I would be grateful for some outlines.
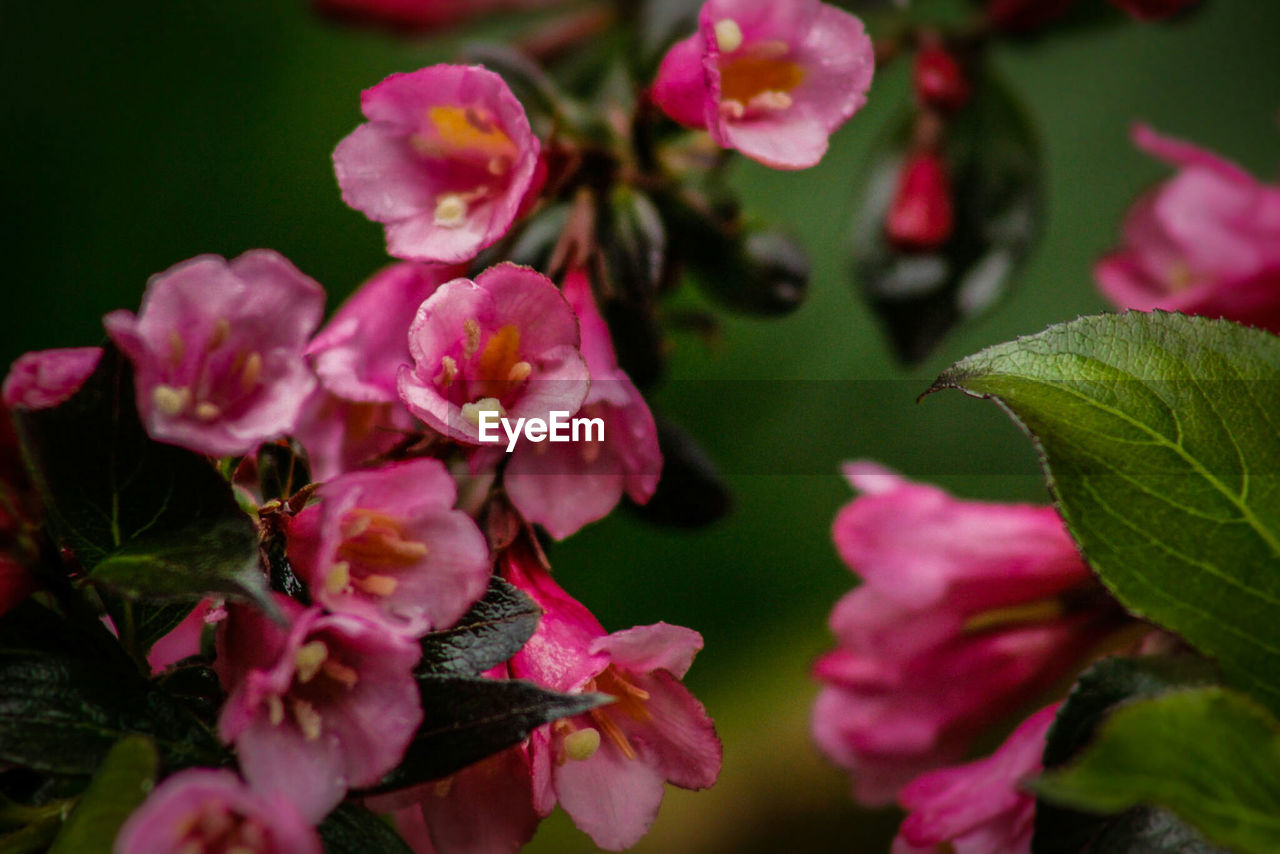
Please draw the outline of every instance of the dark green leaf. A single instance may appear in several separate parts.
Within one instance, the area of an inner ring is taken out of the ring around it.
[[[129,364],[118,352],[108,346],[96,371],[78,392],[60,406],[42,410],[14,410],[25,458],[44,502],[50,526],[61,542],[70,547],[93,581],[129,596],[193,599],[210,592],[255,598],[271,608],[257,560],[257,531],[254,523],[237,505],[230,486],[203,456],[149,439],[138,418]]]
[[[626,302],[638,305],[649,305],[656,297],[665,273],[667,237],[663,221],[653,201],[641,191],[620,185],[599,208],[596,232],[603,255],[609,293]]]
[[[864,293],[877,314],[899,358],[908,364],[923,360],[955,325],[989,309],[1003,294],[1040,233],[1043,214],[1044,181],[1041,146],[1020,104],[1004,84],[989,72],[975,68],[973,97],[947,126],[941,154],[949,172],[954,213],[954,229],[949,239],[935,250],[907,250],[894,247],[885,237],[885,221],[894,197],[910,134],[905,128],[890,141],[872,169],[859,218],[855,240],[856,273]]]
[[[67,819],[51,847],[49,854],[111,854],[115,837],[126,819],[143,801],[154,785],[158,769],[158,755],[149,738],[130,736],[118,741],[103,760],[84,794]]]
[[[326,854],[412,854],[412,850],[392,827],[369,810],[354,803],[344,803],[330,813],[318,828]]]
[[[606,694],[560,694],[523,681],[447,676],[423,676],[418,679],[424,719],[409,747],[401,764],[378,785],[377,791],[393,790],[444,777],[523,740],[537,727],[564,717],[580,714],[610,701]]]
[[[258,451],[256,461],[258,482],[264,503],[274,500],[285,501],[310,483],[310,471],[305,452],[297,442],[292,440],[282,440],[263,444]]]
[[[1045,775],[1034,785],[1040,797],[1078,809],[1101,813],[1121,812],[1142,804],[1167,808],[1201,831],[1210,840],[1241,854],[1273,854],[1280,849],[1280,722],[1246,696],[1219,686],[1177,690],[1119,707],[1100,728],[1091,746],[1075,762]]]
[[[429,633],[420,640],[423,655],[418,668],[419,673],[447,674],[475,676],[506,661],[519,651],[536,630],[541,612],[535,602],[517,588],[495,576],[490,581],[489,590],[456,625],[447,630]]]
[[[1223,321],[1161,313],[1087,317],[968,357],[943,374],[933,388],[959,388],[975,395],[995,398],[1034,436],[1066,524],[1100,577],[1129,610],[1172,630],[1221,663],[1226,678],[1280,709],[1280,425],[1280,337]]]

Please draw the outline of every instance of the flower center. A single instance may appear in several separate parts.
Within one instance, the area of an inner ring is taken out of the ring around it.
[[[342,541],[335,551],[336,560],[330,568],[325,579],[325,589],[334,595],[355,589],[372,596],[383,598],[391,596],[399,586],[395,571],[420,563],[430,553],[426,543],[406,537],[402,521],[379,511],[356,508],[345,513],[341,521]]]
[[[229,341],[231,330],[230,320],[220,317],[215,323],[192,367],[183,372],[183,366],[187,355],[186,344],[177,330],[170,330],[168,344],[168,358],[173,374],[190,373],[190,380],[185,383],[161,383],[152,388],[152,404],[167,417],[189,414],[202,421],[214,421],[223,415],[228,403],[257,389],[263,367],[262,355],[255,351],[236,351],[227,362],[229,354],[223,354],[219,361],[226,369],[211,368],[209,362]],[[213,397],[221,398],[222,404],[214,402]]]
[[[514,163],[518,155],[518,149],[490,111],[480,106],[467,107],[448,105],[431,107],[427,110],[423,129],[411,137],[411,143],[416,151],[426,157],[459,160],[482,167],[492,175],[504,175]]]
[[[630,740],[614,716],[620,715],[638,722],[646,722],[652,719],[646,704],[651,695],[628,680],[611,665],[586,686],[586,691],[597,691],[614,696],[614,704],[590,710],[587,714],[600,734],[613,742],[627,759],[635,759],[637,754]],[[568,752],[569,746],[567,737],[565,747]]]
[[[268,848],[269,838],[266,829],[255,820],[234,812],[220,802],[210,801],[201,805],[198,810],[187,822],[181,833],[182,839],[181,851],[210,852],[214,854],[237,854],[264,851]]]
[[[721,111],[734,118],[739,118],[750,112],[776,111],[788,109],[793,103],[791,92],[804,81],[805,69],[798,63],[789,59],[790,49],[786,43],[777,41],[754,44],[732,57],[720,60],[721,92]]]

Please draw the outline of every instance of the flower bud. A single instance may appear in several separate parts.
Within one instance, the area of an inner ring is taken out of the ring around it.
[[[940,46],[926,46],[916,53],[913,75],[913,83],[917,100],[922,104],[946,112],[957,112],[970,98],[972,91],[966,72],[951,52]]]
[[[886,218],[885,228],[888,239],[898,249],[910,251],[927,251],[937,249],[950,238],[954,227],[954,215],[950,184],[945,165],[936,151],[922,150],[908,156],[900,172],[896,191]]]

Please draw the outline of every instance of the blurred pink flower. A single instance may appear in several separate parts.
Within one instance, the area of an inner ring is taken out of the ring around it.
[[[885,231],[890,243],[901,250],[922,252],[938,249],[950,239],[954,230],[954,207],[951,184],[945,162],[937,152],[927,149],[911,153],[902,164],[895,193],[886,215]]]
[[[322,848],[319,837],[288,800],[278,794],[267,795],[251,790],[230,770],[189,769],[177,773],[162,782],[124,824],[115,841],[114,854],[223,854],[230,851],[239,854],[321,854]]]
[[[614,703],[536,730],[530,740],[534,804],[539,814],[547,815],[558,801],[577,826],[601,848],[618,851],[634,844],[649,830],[661,803],[665,781],[690,790],[713,786],[721,767],[721,745],[704,707],[679,683],[702,644],[701,636],[692,630],[663,623],[607,634],[591,613],[556,584],[527,546],[519,541],[503,555],[504,578],[529,594],[544,611],[537,632],[510,663],[510,674],[565,693],[596,691],[614,696]]]
[[[246,252],[231,262],[210,254],[193,258],[151,278],[138,315],[120,309],[103,318],[108,334],[134,364],[137,401],[144,424],[153,438],[214,456],[246,454],[261,443],[291,431],[316,382],[301,353],[323,314],[324,290],[281,256],[265,249]]]
[[[95,370],[103,352],[100,347],[82,347],[28,352],[20,356],[13,364],[4,380],[1,392],[5,406],[38,409],[54,407],[71,397]]]
[[[308,398],[293,434],[306,450],[313,480],[320,482],[329,480],[343,473],[358,470],[394,448],[415,431],[415,421],[402,403],[368,403],[354,402],[332,394],[321,386]]]
[[[802,169],[818,163],[828,147],[828,137],[864,105],[874,70],[874,50],[861,21],[847,12],[816,0],[708,0],[700,12],[698,33],[674,45],[663,60],[652,88],[653,99],[671,118],[690,127],[706,127],[720,147],[735,149],[758,162],[780,169]]]
[[[562,293],[577,315],[581,331],[581,349],[591,376],[590,389],[578,415],[587,418],[600,418],[603,424],[603,441],[584,441],[556,444],[523,442],[518,445],[504,473],[504,484],[511,502],[527,520],[543,525],[556,539],[563,539],[587,524],[609,515],[625,491],[636,503],[645,504],[656,490],[663,465],[654,420],[646,402],[618,365],[607,325],[596,306],[588,277],[576,269],[566,277]]]
[[[360,618],[343,614],[323,614],[319,607],[306,609],[284,596],[276,596],[280,606],[292,620],[287,632],[253,607],[230,605],[228,618],[219,626],[216,668],[230,695],[219,717],[219,734],[225,742],[234,743],[243,773],[255,790],[288,798],[309,821],[317,822],[340,801],[349,787],[371,786],[398,764],[422,717],[413,670],[422,651],[416,642]]]
[[[1140,124],[1133,130],[1134,143],[1143,150],[1179,168],[1179,173],[1137,199],[1124,224],[1123,247],[1100,260],[1095,273],[1100,289],[1116,306],[1145,311],[1157,309],[1224,318],[1280,332],[1280,186],[1263,184],[1235,165],[1192,145],[1160,135]]]
[[[1026,719],[990,757],[925,774],[904,787],[898,799],[908,813],[893,844],[892,854],[931,854],[943,850],[957,854],[1030,854],[1035,808],[1034,796],[1022,789],[1023,784],[1042,770],[1041,759],[1048,730],[1060,704],[1052,704]]]
[[[512,419],[531,417],[548,419],[550,410],[577,412],[588,392],[590,372],[579,349],[580,333],[574,312],[551,280],[531,269],[504,262],[485,271],[474,280],[456,279],[441,286],[419,309],[409,331],[409,345],[415,366],[399,369],[399,392],[412,413],[438,432],[465,443],[479,444],[479,412],[492,410]]]
[[[389,254],[409,260],[457,263],[468,260],[506,234],[534,180],[541,149],[522,107],[500,76],[479,66],[436,65],[410,73],[394,74],[362,94],[362,110],[368,121],[339,143],[332,158],[345,203],[385,226]]]
[[[392,631],[412,637],[453,625],[487,589],[491,568],[486,540],[469,515],[454,508],[457,487],[441,461],[423,458],[391,464],[377,469],[341,475],[319,488],[320,503],[311,505],[289,521],[288,550],[294,568],[308,584],[314,600],[332,611],[353,614],[381,624]]]
[[[829,621],[840,646],[817,661],[813,673],[824,685],[813,711],[814,738],[829,758],[853,772],[856,798],[869,803],[886,803],[910,778],[959,758],[975,736],[1060,678],[1112,628],[1116,613],[1094,580],[1053,508],[958,501],[936,487],[913,483],[870,463],[853,463],[845,471],[861,495],[841,511],[833,528],[838,551],[864,583],[837,603]]]

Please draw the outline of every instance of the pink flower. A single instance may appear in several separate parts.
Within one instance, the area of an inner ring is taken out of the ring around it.
[[[290,432],[316,382],[302,356],[307,339],[322,318],[325,292],[280,255],[268,250],[253,250],[229,262],[213,254],[193,258],[151,278],[138,316],[121,309],[103,318],[108,334],[134,364],[138,408],[151,437],[216,457],[249,453],[260,443]]]
[[[335,395],[321,387],[306,401],[293,435],[306,449],[313,479],[318,482],[329,480],[343,473],[360,469],[391,450],[415,430],[415,421],[399,400],[394,403],[366,403],[354,402]]]
[[[248,854],[321,854],[322,848],[319,837],[288,800],[277,794],[264,795],[251,790],[229,770],[191,769],[174,774],[159,785],[124,824],[115,841],[114,854],[222,854],[227,851]]]
[[[352,614],[380,623],[392,631],[413,637],[454,624],[487,589],[491,569],[486,541],[471,517],[455,509],[456,485],[440,460],[422,458],[340,476],[319,488],[322,501],[303,510],[290,521],[288,551],[295,570],[307,581],[314,600],[333,611]]]
[[[697,632],[663,623],[607,634],[590,612],[555,583],[524,543],[518,542],[504,555],[504,577],[530,595],[544,611],[537,632],[510,663],[511,675],[563,692],[599,691],[614,696],[614,703],[534,731],[530,743],[535,809],[546,816],[558,801],[579,828],[603,849],[620,850],[631,846],[647,832],[661,804],[665,781],[690,790],[713,786],[721,766],[721,746],[703,706],[679,683],[703,642]]]
[[[872,464],[854,463],[845,472],[862,495],[840,511],[833,533],[841,555],[864,583],[839,602],[829,620],[840,646],[817,661],[814,675],[825,684],[812,712],[815,741],[832,760],[854,771],[856,797],[868,803],[887,803],[907,779],[957,759],[982,730],[1062,677],[1113,625],[1117,615],[1086,567],[1052,507],[961,502],[936,487],[911,483]]]
[[[578,348],[580,340],[578,322],[571,307],[550,280],[531,269],[505,263],[486,270],[473,281],[459,278],[443,285],[421,305],[409,330],[409,345],[415,366],[399,370],[399,393],[412,413],[438,432],[465,443],[480,444],[478,425],[482,411],[495,411],[511,419],[538,417],[548,419],[551,410],[578,411],[589,388],[589,369]]]
[[[276,599],[293,621],[286,632],[257,610],[234,604],[219,631],[216,667],[230,694],[218,721],[221,739],[235,745],[244,775],[255,790],[288,798],[310,822],[318,821],[341,800],[347,788],[372,785],[398,764],[422,717],[413,671],[421,652],[417,643],[371,622],[345,614],[323,614],[319,608],[305,609],[285,596]]]
[[[1225,318],[1280,332],[1280,186],[1262,184],[1237,166],[1192,145],[1162,136],[1140,124],[1133,133],[1136,146],[1180,168],[1178,174],[1138,199],[1124,222],[1124,246],[1101,260],[1095,274],[1101,291],[1119,307],[1146,311],[1158,309]]]
[[[893,844],[893,854],[931,854],[940,850],[963,854],[1029,854],[1033,830],[1035,799],[1021,787],[1040,772],[1046,736],[1060,704],[1052,704],[1026,719],[990,757],[955,767],[938,770],[919,777],[902,790],[899,800],[908,813]]]
[[[388,252],[403,259],[457,263],[468,260],[504,235],[516,217],[524,196],[533,184],[540,148],[523,109],[500,76],[478,66],[437,65],[410,73],[393,75],[362,94],[362,110],[368,121],[343,140],[334,152],[334,166],[344,202],[385,226]]]
[[[71,397],[95,370],[102,354],[101,347],[83,347],[29,352],[22,355],[14,362],[3,382],[2,395],[5,406],[38,409],[54,407]]]
[[[945,163],[937,151],[923,150],[911,154],[902,165],[896,190],[886,217],[885,227],[886,235],[892,244],[902,250],[926,252],[937,249],[949,241],[954,229],[954,209],[951,186]]]
[[[220,608],[215,609],[212,600],[206,599],[200,601],[180,623],[153,644],[147,656],[148,663],[153,673],[159,673],[171,665],[185,658],[199,654],[201,650],[201,641],[206,626],[225,614],[225,610]]]
[[[565,538],[585,525],[609,515],[625,491],[636,503],[645,504],[656,489],[663,465],[654,420],[644,399],[618,365],[608,329],[593,299],[589,278],[581,271],[573,271],[565,279],[563,294],[576,313],[581,327],[582,349],[591,377],[590,390],[579,413],[580,417],[601,419],[604,441],[582,441],[558,444],[525,442],[518,445],[504,474],[504,485],[514,506],[528,520],[543,525],[557,540]]]
[[[734,149],[766,165],[782,169],[806,168],[819,162],[828,147],[828,137],[864,105],[874,70],[874,50],[859,18],[818,0],[707,0],[700,13],[698,33],[672,47],[662,62],[651,92],[655,101],[672,119],[692,127],[707,127],[719,146]]]
[[[1112,4],[1121,8],[1135,18],[1142,20],[1156,20],[1170,17],[1197,4],[1200,0],[1111,0]]]

